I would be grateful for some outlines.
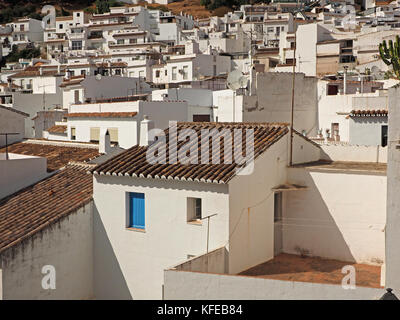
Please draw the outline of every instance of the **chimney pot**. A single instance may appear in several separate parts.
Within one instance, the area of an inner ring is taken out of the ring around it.
[[[140,138],[139,145],[142,146],[148,146],[149,142],[149,131],[153,129],[154,129],[154,121],[150,120],[148,116],[144,114],[143,119],[140,124],[140,135],[139,140]]]
[[[107,130],[100,133],[99,149],[99,153],[108,154],[111,150],[110,136],[108,130]]]

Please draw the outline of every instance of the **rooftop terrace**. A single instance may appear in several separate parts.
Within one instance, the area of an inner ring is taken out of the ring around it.
[[[356,286],[376,288],[381,288],[380,283],[381,267],[363,264],[358,264],[336,260],[316,257],[303,257],[298,255],[286,254],[284,253],[277,256],[273,259],[258,265],[242,272],[238,275],[278,280],[289,281],[310,282],[315,283],[341,285],[344,275],[341,271],[344,266],[351,265],[356,269]]]

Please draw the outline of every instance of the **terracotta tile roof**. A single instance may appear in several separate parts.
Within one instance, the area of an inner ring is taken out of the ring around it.
[[[10,76],[8,77],[11,78],[30,77],[42,76],[40,74],[40,67],[38,66],[31,66],[24,69],[24,70]],[[57,70],[44,70],[43,68],[42,75],[43,76],[53,76],[59,73],[58,72]]]
[[[65,166],[71,161],[87,161],[96,157],[99,155],[97,148],[89,148],[75,147],[55,145],[35,143],[28,143],[20,142],[8,146],[8,152],[25,155],[39,156],[47,158],[47,171],[51,172]],[[5,152],[5,148],[0,148],[0,153]]]
[[[59,16],[61,17],[56,17],[56,21],[64,21],[73,20],[73,16]]]
[[[78,78],[63,79],[65,80],[58,86],[61,87],[65,87],[71,85],[76,85],[81,83],[85,78],[86,77],[82,76]]]
[[[352,110],[350,114],[351,117],[387,117],[388,115],[388,110],[381,110],[377,109],[379,110]]]
[[[0,83],[0,86],[3,87],[9,87],[9,84],[7,83]],[[11,85],[12,88],[17,88],[15,89],[20,88],[21,88],[21,87],[13,83]]]
[[[67,129],[67,126],[65,125],[55,125],[46,130],[50,133],[65,133]]]
[[[111,62],[111,67],[127,67],[127,63],[125,62]],[[99,67],[105,67],[105,68],[109,67],[109,64],[107,63],[103,63],[100,62],[96,63],[96,66]]]
[[[86,165],[68,165],[66,168],[48,178],[43,180],[1,200],[0,201],[0,254],[7,249],[20,243],[24,240],[30,237],[67,216],[91,201],[92,197],[92,177],[86,173],[89,167]]]
[[[169,145],[167,142],[166,159],[166,164],[150,164],[146,159],[146,154],[149,147],[142,147],[136,146],[131,148],[93,169],[91,172],[95,174],[100,174],[151,178],[172,179],[188,181],[197,181],[215,183],[226,183],[234,177],[239,166],[234,163],[228,164],[224,164],[223,142],[220,143],[221,147],[220,160],[220,164],[212,164],[212,157],[219,151],[210,147],[209,158],[210,164],[201,164],[201,146],[200,142],[202,129],[217,129],[219,132],[222,129],[229,129],[232,135],[234,129],[241,129],[242,134],[243,148],[245,150],[245,129],[254,129],[254,158],[256,158],[281,138],[289,132],[288,125],[284,123],[215,123],[183,122],[177,124],[178,135],[181,130],[188,129],[195,130],[199,141],[197,148],[198,153],[197,164],[169,164]],[[184,145],[186,141],[178,142],[178,149]],[[168,142],[169,133],[169,129],[165,129],[165,134]],[[231,148],[234,153],[240,152],[240,148]]]
[[[133,32],[119,33],[113,34],[113,37],[122,37],[136,35],[146,35],[146,32],[144,31],[135,31],[137,32]]]
[[[89,117],[94,117],[113,118],[124,118],[133,117],[137,115],[137,112],[88,112],[86,113],[82,112],[72,113],[66,114],[66,117],[70,118]]]

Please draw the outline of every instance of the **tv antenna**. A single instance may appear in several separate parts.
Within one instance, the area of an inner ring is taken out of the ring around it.
[[[247,77],[243,75],[241,71],[236,69],[228,74],[227,79],[227,87],[233,91],[233,122],[235,122],[235,106],[236,94],[236,90],[247,87],[247,81],[248,83]]]

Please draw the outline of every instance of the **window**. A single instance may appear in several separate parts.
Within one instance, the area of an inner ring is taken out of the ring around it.
[[[86,75],[86,70],[81,70],[81,75]]]
[[[165,76],[167,76],[167,68],[165,71]]]
[[[338,93],[338,86],[336,85],[329,85],[327,86],[328,90],[327,95],[337,95]]]
[[[129,219],[127,225],[130,228],[143,229],[144,231],[145,227],[145,198],[144,193],[129,193]]]
[[[332,138],[334,138],[336,142],[337,141],[339,140],[339,123],[332,123],[331,126],[331,130]]]
[[[387,125],[383,125],[381,128],[381,145],[382,147],[386,147],[388,142],[388,127]]]
[[[72,41],[72,50],[82,50],[82,41]]]
[[[79,90],[75,90],[74,93],[74,103],[78,103],[79,101]]]
[[[94,127],[90,128],[90,141],[93,142],[99,142],[100,134],[100,128],[98,127]]]
[[[121,45],[119,44],[124,44],[124,39],[118,39],[117,42],[117,44]]]
[[[76,129],[73,127],[71,127],[70,131],[71,129],[71,140],[76,140]]]
[[[202,199],[200,198],[193,198],[189,197],[188,199],[187,197],[187,220],[188,222],[200,220],[202,216]]]
[[[59,24],[59,29],[63,29],[63,24]]]
[[[282,199],[283,197],[282,192],[278,192],[274,193],[274,222],[277,222],[282,220]]]
[[[110,142],[117,143],[118,143],[118,128],[108,128],[108,131],[110,135]]]
[[[183,66],[183,79],[188,79],[188,66]]]
[[[136,44],[137,43],[137,39],[129,39],[129,43],[132,44]]]
[[[159,78],[160,76],[160,70],[156,70],[156,75],[155,73],[156,78]]]
[[[115,75],[121,75],[121,69],[116,69],[115,71]]]
[[[177,78],[177,67],[172,67],[172,80],[176,80]]]
[[[193,122],[210,122],[210,115],[208,114],[194,114],[192,118]]]
[[[274,28],[272,27],[268,27],[267,30],[268,33],[274,32]]]

